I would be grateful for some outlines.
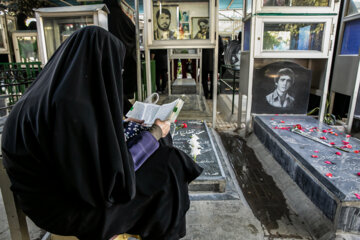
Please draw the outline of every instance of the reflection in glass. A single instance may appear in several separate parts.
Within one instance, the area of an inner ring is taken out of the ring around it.
[[[14,19],[7,19],[7,24],[8,30],[9,32],[16,31],[16,23]]]
[[[360,19],[355,19],[355,20],[347,22],[346,21],[343,37],[342,43],[341,54],[359,54],[360,48]]]
[[[251,29],[250,30],[251,26],[251,21],[250,19],[248,20],[244,23],[244,51],[249,51],[250,47],[250,43]]]
[[[349,4],[348,8],[347,13],[346,15],[350,15],[360,13],[360,0],[349,0]]]
[[[263,0],[263,6],[286,6],[305,6],[324,7],[329,6],[329,0]]]
[[[250,14],[251,12],[252,4],[252,0],[246,0],[246,14]]]
[[[323,36],[324,27],[325,23],[293,23],[289,24],[281,23],[264,23],[263,50],[277,51],[298,50],[312,50],[321,51]]]
[[[47,52],[47,57],[50,58],[55,51],[60,45],[64,41],[75,31],[86,26],[93,25],[93,16],[81,16],[79,17],[67,18],[63,17],[53,18],[44,18],[44,28],[45,40]]]
[[[4,40],[5,42],[4,38],[5,34],[4,29],[0,18],[0,49],[3,48],[5,48],[5,44]]]
[[[174,1],[163,1],[153,0],[153,32],[154,40],[171,40],[194,39],[209,39],[209,1],[204,0],[200,1],[190,1],[181,2],[181,1],[174,3]]]
[[[38,55],[37,38],[38,37],[32,36],[24,36],[20,37],[20,36],[16,38],[18,45],[20,56],[20,61],[23,62],[30,62],[39,61]]]

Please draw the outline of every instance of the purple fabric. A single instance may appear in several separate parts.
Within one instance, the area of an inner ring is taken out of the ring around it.
[[[138,135],[137,135],[129,140],[129,142],[127,142],[128,148],[132,156],[134,164],[135,171],[137,171],[148,158],[158,149],[159,145],[159,143],[151,133],[147,131],[143,131]]]

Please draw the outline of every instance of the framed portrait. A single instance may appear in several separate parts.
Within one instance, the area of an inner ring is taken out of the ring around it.
[[[189,23],[181,23],[179,33],[179,39],[190,39],[190,27]]]
[[[174,40],[178,39],[179,35],[179,22],[178,24],[179,19],[178,15],[179,13],[179,9],[178,5],[153,5],[153,22],[154,40]]]
[[[191,38],[194,39],[209,39],[209,17],[192,17],[191,20]]]
[[[252,103],[252,113],[265,114],[307,114],[310,93],[311,81],[311,70],[309,70],[296,63],[287,61],[279,61],[267,65],[259,69],[254,70],[253,90],[252,91],[253,96]]]
[[[189,22],[189,16],[190,18],[189,10],[184,10],[182,11],[181,12],[181,22]]]

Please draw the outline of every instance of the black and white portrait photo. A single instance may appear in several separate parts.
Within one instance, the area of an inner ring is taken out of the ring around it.
[[[293,62],[286,62],[282,61],[280,62],[274,62],[254,71],[253,88],[252,113],[264,113],[275,114],[279,113],[300,114],[306,114],[309,100],[311,79],[311,71]]]
[[[191,17],[192,34],[192,38],[195,39],[209,39],[209,18],[207,17],[193,17],[192,19]]]
[[[178,6],[174,5],[162,5],[161,7],[157,6],[153,6],[153,14],[154,12],[153,18],[154,40],[172,40],[177,39],[178,24],[177,13]]]

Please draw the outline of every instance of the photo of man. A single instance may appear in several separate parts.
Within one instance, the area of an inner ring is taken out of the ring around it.
[[[288,108],[293,106],[295,101],[294,97],[293,97],[288,94],[288,89],[289,91],[290,87],[294,85],[295,79],[295,75],[293,71],[289,68],[282,68],[277,72],[277,76],[275,78],[275,85],[276,89],[271,93],[266,96],[266,100],[271,106],[281,108]]]
[[[176,36],[176,32],[170,29],[171,23],[172,23],[171,19],[172,17],[171,11],[167,8],[161,8],[156,11],[156,12],[154,20],[154,40],[167,40],[171,39],[172,40],[177,38]]]
[[[193,39],[209,39],[209,22],[208,18],[192,18],[192,27]]]

